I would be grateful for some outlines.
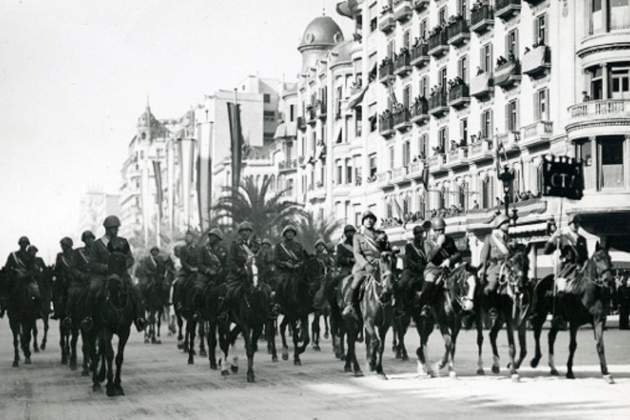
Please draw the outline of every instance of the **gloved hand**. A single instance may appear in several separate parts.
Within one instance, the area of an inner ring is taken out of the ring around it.
[[[450,259],[445,259],[447,260],[444,260],[442,264],[439,266],[445,268],[449,268],[450,266]]]

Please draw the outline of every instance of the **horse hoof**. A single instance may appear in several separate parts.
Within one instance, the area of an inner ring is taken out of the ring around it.
[[[283,351],[282,358],[285,362],[286,361],[289,359],[288,353],[284,353]]]
[[[218,368],[216,362],[210,362],[210,369],[213,370],[217,370]]]
[[[362,377],[364,376],[362,371],[360,370],[358,370],[354,372],[354,377]]]
[[[92,390],[94,391],[92,392],[101,392],[102,390],[102,388],[100,384],[96,383],[97,384],[93,384]]]
[[[68,364],[68,360],[66,356],[63,356],[61,362],[62,365],[66,365]]]
[[[321,351],[321,349],[319,345],[313,345],[313,350],[316,351]]]
[[[228,376],[230,375],[229,370],[222,370],[221,373],[222,376]]]
[[[515,374],[517,373],[513,374],[512,373],[511,378],[512,382],[517,383],[521,382],[519,374]]]
[[[533,358],[530,362],[530,366],[533,368],[537,368],[540,359],[538,358]]]
[[[273,355],[272,358],[272,362],[278,362],[278,358],[277,355]]]
[[[77,370],[77,366],[76,362],[74,363],[70,363],[70,368],[72,371],[76,371]]]
[[[159,345],[160,345],[162,344],[161,340],[158,339],[154,341],[153,340],[152,344]]]
[[[231,372],[234,373],[238,373],[238,366],[236,366],[232,365],[231,368]]]
[[[567,372],[566,377],[568,379],[575,379],[575,376],[573,372]]]
[[[480,368],[479,368],[476,373],[476,374],[480,376],[484,376],[485,374],[485,373],[484,369]]]
[[[329,333],[326,332],[324,335],[324,339],[329,339]]]
[[[552,368],[550,372],[551,376],[559,376],[559,372],[554,368]]]
[[[301,366],[302,364],[301,365],[301,360],[299,359],[295,359],[294,361],[294,365],[297,366]]]
[[[81,372],[81,376],[87,377],[88,375],[89,377],[89,372],[88,370],[84,370]]]
[[[379,373],[378,375],[377,373],[377,378],[381,380],[388,380],[387,375],[383,373]]]
[[[500,372],[500,367],[497,365],[493,365],[492,368],[492,372],[495,374],[499,374]]]
[[[207,357],[207,353],[205,349],[201,349],[199,352],[199,356],[202,357]]]
[[[458,379],[457,373],[455,371],[451,371],[450,373],[449,371],[449,377],[452,379]]]
[[[114,387],[109,385],[108,384],[106,393],[108,397],[114,397],[118,395]]]
[[[247,382],[249,383],[253,383],[255,382],[255,378],[254,374],[248,374],[247,377]]]
[[[39,353],[39,349],[38,347],[34,347],[33,352],[35,353]]]
[[[40,347],[41,352],[42,351],[45,351],[46,347],[46,344],[44,343],[42,343]]]
[[[148,337],[144,339],[144,343],[146,344],[150,343],[150,339]]]
[[[194,363],[194,359],[190,358],[188,360],[188,364],[191,365],[195,364]]]
[[[409,360],[409,356],[407,354],[403,354],[402,359],[402,361],[407,361]]]
[[[13,368],[17,368],[19,367],[19,363],[18,361],[14,361],[12,365]]]
[[[338,358],[340,359],[338,360],[345,361],[346,359],[346,358],[345,354],[342,353]]]
[[[24,364],[28,364],[27,365],[32,363],[31,360],[31,358],[29,357],[25,357]]]
[[[615,382],[611,375],[609,374],[607,374],[603,376],[604,380],[609,384],[615,384]]]
[[[346,365],[344,367],[344,373],[349,373],[353,372],[353,371],[351,367],[352,366]]]

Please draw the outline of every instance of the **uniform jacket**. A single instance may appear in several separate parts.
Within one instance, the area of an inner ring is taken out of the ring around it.
[[[25,276],[30,270],[32,265],[33,259],[31,255],[27,251],[18,250],[8,255],[7,261],[5,265],[7,271],[13,275],[17,272],[22,272]]]
[[[198,248],[194,245],[186,245],[181,248],[179,257],[182,267],[182,271],[185,273],[190,273],[195,272],[197,268],[198,258]]]
[[[586,240],[584,237],[578,234],[573,235],[568,233],[562,233],[559,238],[560,246],[561,259],[564,265],[568,263],[582,265],[588,258],[588,252]],[[557,249],[558,238],[553,238],[546,243],[544,250],[545,254],[550,254]]]
[[[199,249],[197,264],[200,272],[206,275],[216,275],[224,268],[225,268],[228,256],[228,251],[224,246],[217,244],[213,248],[209,245],[205,245]]]
[[[355,261],[353,268],[353,273],[364,270],[368,265],[372,265],[374,268],[378,268],[378,262],[380,258],[380,253],[386,250],[378,243],[377,238],[383,232],[378,230],[370,230],[362,226],[359,231],[354,235],[353,242],[353,249]]]
[[[55,271],[58,276],[62,276],[65,281],[69,282],[73,280],[77,273],[75,258],[75,251],[73,251],[68,254],[61,252],[57,254],[55,266]]]
[[[289,268],[285,265],[288,261],[294,264],[300,262],[304,259],[304,252],[301,244],[297,242],[292,240],[293,241],[285,241],[278,243],[275,247],[275,263],[279,270],[285,270]]]
[[[74,253],[74,263],[76,268],[78,272],[81,277],[85,278],[89,277],[92,273],[90,267],[90,261],[92,257],[92,253],[91,248],[82,247],[75,250]]]
[[[246,266],[248,257],[254,253],[251,250],[251,242],[247,242],[238,240],[240,241],[235,241],[231,244],[227,259],[227,267],[231,275],[239,277],[245,275],[247,272]]]
[[[108,274],[108,262],[110,255],[110,251],[108,247],[110,239],[104,235],[104,236],[95,241],[92,247],[92,251],[90,264],[91,272],[104,275]],[[124,253],[126,257],[126,265],[128,269],[134,264],[134,258],[128,244],[124,248]],[[122,242],[127,242],[126,238],[118,237],[118,240]]]
[[[422,274],[427,265],[427,259],[425,251],[424,246],[419,247],[418,248],[414,242],[408,242],[405,246],[404,264],[404,268],[412,271],[416,273]]]
[[[452,267],[461,260],[461,254],[457,248],[453,239],[447,236],[443,246],[439,246],[436,241],[432,238],[425,240],[424,248],[428,263],[426,269],[427,270],[436,270],[446,259],[450,259],[450,266]]]
[[[507,242],[508,236],[502,232],[498,234],[496,230],[493,230],[490,234],[486,236],[481,252],[480,259],[480,264],[488,264],[495,265],[501,262],[510,256],[510,249]]]
[[[336,250],[336,262],[339,267],[343,268],[352,269],[355,261],[354,256],[353,244],[346,242],[338,244]]]

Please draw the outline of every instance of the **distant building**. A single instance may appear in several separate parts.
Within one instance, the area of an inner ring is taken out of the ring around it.
[[[81,233],[87,230],[92,231],[97,238],[104,232],[103,227],[103,221],[109,215],[119,215],[121,211],[119,200],[121,195],[115,194],[104,193],[101,187],[91,186],[81,199],[80,206],[80,215],[79,226],[76,237],[80,238]]]

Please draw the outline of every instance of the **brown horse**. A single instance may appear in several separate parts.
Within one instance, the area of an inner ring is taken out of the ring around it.
[[[615,383],[608,370],[605,356],[603,334],[605,328],[607,303],[610,298],[609,285],[613,281],[611,260],[608,252],[597,244],[597,249],[575,278],[569,283],[567,292],[554,298],[553,288],[554,288],[553,276],[546,277],[536,287],[537,302],[532,320],[536,345],[536,353],[531,362],[532,367],[537,367],[541,357],[540,338],[542,327],[548,314],[554,312],[569,323],[570,341],[566,377],[574,380],[573,363],[574,354],[577,347],[576,337],[578,328],[585,324],[589,324],[593,327],[597,350],[600,361],[601,372],[605,380],[610,384]],[[549,365],[553,376],[558,375],[554,360],[554,345],[559,328],[557,322],[552,322],[548,340],[549,346]]]

